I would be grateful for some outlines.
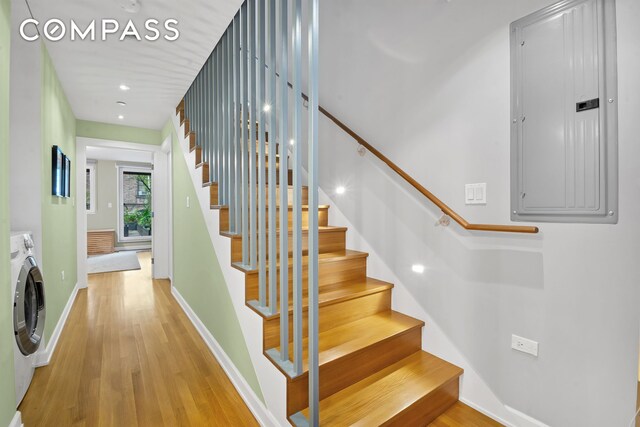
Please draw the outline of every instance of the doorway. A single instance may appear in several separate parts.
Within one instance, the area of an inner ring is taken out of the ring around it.
[[[77,196],[85,203],[78,203],[78,224],[77,233],[79,286],[86,287],[88,274],[139,269],[138,251],[151,251],[153,278],[168,278],[170,264],[168,243],[170,239],[170,198],[160,194],[170,189],[170,163],[167,159],[171,148],[170,143],[159,146],[85,138],[77,138]]]

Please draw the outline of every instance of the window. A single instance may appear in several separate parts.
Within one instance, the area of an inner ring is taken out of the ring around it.
[[[137,167],[119,166],[118,205],[119,230],[118,231],[119,241],[147,241],[151,239],[152,233],[152,169],[145,167]]]
[[[86,169],[86,210],[87,214],[96,214],[96,172],[95,163],[88,163]]]
[[[143,179],[138,179],[137,182],[137,191],[138,197],[142,197],[144,198],[148,197],[149,193],[149,187],[145,181],[147,180]]]

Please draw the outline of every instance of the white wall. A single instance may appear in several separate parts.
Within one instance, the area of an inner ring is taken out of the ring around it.
[[[369,275],[397,282],[394,307],[426,318],[424,348],[467,368],[461,396],[516,424],[526,423],[503,408],[503,404],[552,426],[627,426],[635,413],[638,347],[640,256],[640,172],[639,115],[640,73],[640,1],[618,0],[620,220],[618,225],[539,224],[542,232],[535,236],[502,235],[466,232],[455,224],[447,229],[433,226],[440,213],[369,154],[359,158],[356,144],[327,120],[321,124],[321,183],[335,209],[329,213],[333,224],[342,212],[350,224],[349,247],[373,251]],[[394,2],[356,0],[348,2],[322,2],[321,69],[321,104],[339,117],[471,222],[509,224],[509,23],[552,2],[545,0],[476,0]],[[488,205],[464,206],[464,183],[487,182]],[[511,333],[540,341],[540,355],[536,358],[510,350]],[[425,275],[414,275],[409,267],[416,262],[427,266]],[[339,184],[347,186],[347,194],[338,197],[330,191]]]
[[[51,173],[51,165],[42,165],[41,112],[42,62],[42,48],[40,43],[27,42],[17,35],[11,38],[10,103],[10,124],[11,139],[10,162],[10,207],[11,229],[15,231],[31,231],[34,239],[36,260],[42,263],[42,191],[51,191],[50,187],[43,189],[43,173]],[[12,22],[20,22],[30,15],[24,2],[12,1]]]

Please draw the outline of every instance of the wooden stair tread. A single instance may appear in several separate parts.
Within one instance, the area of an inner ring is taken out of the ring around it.
[[[364,349],[370,346],[390,338],[404,333],[415,328],[420,328],[424,327],[424,322],[401,313],[390,310],[348,323],[326,331],[319,334],[319,362],[320,366]],[[308,373],[308,338],[303,338],[303,375]],[[291,359],[293,356],[293,343],[289,344]]]
[[[319,289],[319,305],[325,305],[363,296],[393,288],[393,284],[369,277],[367,277],[363,280],[352,280],[336,284],[321,286]],[[307,304],[306,296],[303,300],[303,304]]]
[[[342,426],[353,425],[366,426],[381,425],[390,420],[426,396],[452,381],[457,381],[464,370],[424,351],[419,351],[364,379],[320,401],[320,425]],[[308,416],[308,409],[303,411],[304,416]]]
[[[342,251],[322,253],[318,254],[319,263],[339,261],[350,258],[357,258],[368,257],[368,253],[346,249],[347,250]],[[233,267],[248,274],[258,274],[258,269],[247,269],[241,262],[232,263]],[[302,265],[304,266],[308,265],[308,256],[304,255],[302,258]],[[277,268],[281,267],[279,260],[277,263]],[[290,256],[289,266],[292,265]]]
[[[318,205],[318,209],[321,210],[325,210],[330,208],[330,205]],[[309,205],[301,205],[302,211],[308,211],[309,209]],[[228,210],[230,206],[226,205],[222,205],[219,209],[224,210]],[[293,210],[293,206],[291,205],[287,205],[289,211]],[[276,209],[278,211],[280,210],[280,206],[278,205],[277,204]],[[266,206],[266,211],[268,211],[270,207]]]
[[[217,182],[206,182],[202,184],[204,185],[203,186],[219,185],[218,184]],[[289,189],[293,189],[294,187],[294,186],[289,184],[287,186]],[[304,185],[301,186],[302,189],[307,189],[308,191],[308,186]],[[278,188],[281,187],[279,184],[277,186]]]
[[[318,226],[318,233],[322,233],[339,232],[347,231],[348,229],[347,227],[335,226]],[[220,235],[234,239],[242,239],[242,234],[236,234],[228,232],[221,232]],[[306,227],[302,228],[302,235],[308,234],[309,228]],[[288,231],[288,235],[292,235],[294,230],[290,229]],[[279,228],[276,232],[279,237],[280,233]],[[267,234],[268,236],[268,229]]]
[[[393,284],[369,277],[363,279],[357,279],[319,287],[319,306],[322,307],[361,297],[393,288]],[[308,298],[306,288],[303,292],[303,310],[308,309]],[[289,301],[289,313],[293,312],[292,289],[290,289],[288,303]],[[266,316],[267,319],[275,319],[280,317],[279,306],[279,292],[278,295],[278,313],[271,316]]]

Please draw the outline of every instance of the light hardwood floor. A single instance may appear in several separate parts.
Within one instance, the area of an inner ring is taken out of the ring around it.
[[[37,370],[32,384],[19,409],[26,427],[56,426],[253,426],[258,425],[226,375],[170,293],[170,282],[151,279],[150,253],[140,253],[142,270],[92,275],[89,279],[89,290],[80,290],[50,365]]]

